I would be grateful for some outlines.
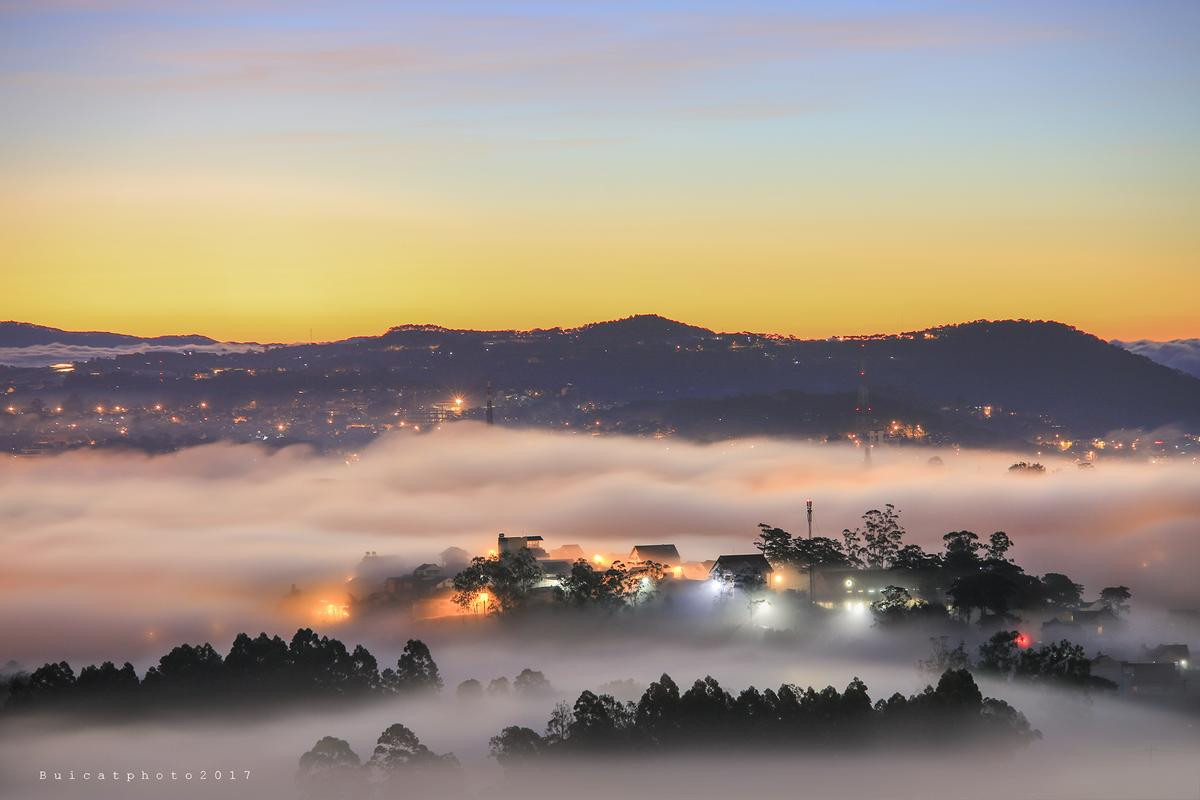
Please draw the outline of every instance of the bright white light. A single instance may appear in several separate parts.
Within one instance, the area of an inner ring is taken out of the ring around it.
[[[844,585],[847,588],[853,587],[854,583],[853,579],[849,578],[845,578]]]

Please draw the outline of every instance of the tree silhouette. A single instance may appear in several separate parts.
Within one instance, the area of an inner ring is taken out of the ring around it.
[[[1013,541],[1003,530],[992,533],[986,546],[986,555],[989,560],[996,561],[1005,561],[1007,552],[1013,545]]]
[[[947,533],[943,536],[945,551],[943,558],[943,564],[948,569],[956,571],[972,570],[979,565],[979,551],[981,547],[977,534],[964,530]]]
[[[393,672],[387,669],[380,680],[394,691],[403,693],[436,692],[442,688],[442,681],[438,668],[431,655],[429,648],[421,640],[409,639],[406,644],[397,662],[397,669]]]
[[[1053,684],[1066,687],[1108,689],[1116,687],[1109,681],[1091,675],[1091,662],[1082,647],[1065,640],[1021,649],[1019,631],[1007,630],[998,632],[979,647],[978,669],[1007,678]]]
[[[892,560],[891,567],[898,570],[919,571],[939,569],[942,565],[940,556],[936,554],[928,554],[917,544],[908,544],[899,549]]]
[[[493,557],[475,557],[468,566],[453,578],[454,602],[464,609],[469,608],[485,596],[488,608],[502,613],[511,612],[522,607],[530,592],[543,576],[542,570],[533,554],[527,548],[514,552],[505,552]]]
[[[665,673],[656,681],[651,683],[638,702],[635,712],[636,724],[652,741],[660,745],[666,744],[676,739],[680,731],[681,721],[680,693],[677,684]]]
[[[185,644],[176,647],[160,658],[158,665],[148,670],[143,681],[143,686],[159,700],[171,703],[188,703],[201,702],[218,693],[223,687],[223,660],[209,643],[198,646]]]
[[[1128,587],[1124,586],[1116,586],[1103,588],[1100,593],[1100,602],[1112,613],[1118,616],[1129,611],[1130,607],[1128,603],[1132,596]]]
[[[301,797],[307,800],[353,800],[363,795],[366,788],[359,757],[344,740],[327,736],[319,740],[312,749],[301,756],[296,781]]]
[[[1072,608],[1080,604],[1082,599],[1083,586],[1072,581],[1068,576],[1058,573],[1046,573],[1041,579],[1045,600],[1051,606],[1062,609]]]
[[[512,685],[517,694],[528,697],[543,697],[553,693],[553,688],[542,672],[525,668],[515,678]]]
[[[796,538],[783,529],[759,523],[760,534],[754,545],[771,564],[780,564],[798,567],[819,566],[842,566],[849,562],[840,542],[824,537]]]
[[[437,689],[441,684],[437,666],[425,644],[411,639],[397,665],[399,671],[387,670],[381,677],[374,656],[360,644],[350,653],[341,641],[318,635],[306,628],[298,630],[288,645],[276,636],[238,634],[224,659],[208,644],[185,644],[172,648],[140,681],[130,663],[119,668],[110,662],[84,667],[77,678],[67,662],[44,665],[30,674],[12,676],[4,709],[16,711],[47,709],[69,705],[73,710],[127,715],[177,709],[210,710],[325,698],[347,701],[402,691]]]
[[[545,744],[544,740],[532,729],[525,727],[511,726],[503,729],[500,733],[489,740],[489,754],[501,764],[506,766],[510,766],[526,762],[542,755]]]
[[[570,734],[570,728],[574,718],[572,706],[563,701],[559,701],[554,707],[546,726],[545,737],[548,744],[559,744],[567,739]]]
[[[775,690],[760,691],[751,685],[734,698],[711,677],[696,681],[683,695],[667,674],[649,686],[636,704],[623,704],[606,695],[583,691],[568,713],[565,703],[556,708],[543,737],[527,727],[507,727],[489,741],[492,755],[505,764],[522,763],[558,754],[591,754],[627,750],[646,752],[714,747],[785,747],[800,739],[845,747],[933,742],[949,747],[982,739],[1003,747],[1021,746],[1040,736],[1020,713],[1002,701],[984,697],[966,669],[946,669],[935,686],[909,697],[898,694],[873,704],[866,685],[855,677],[842,693],[829,686],[819,692],[786,684]]]
[[[580,694],[572,709],[572,719],[568,728],[567,742],[573,747],[598,751],[613,749],[621,743],[621,733],[627,714],[621,704],[610,695],[597,695],[589,691],[585,691]]]
[[[892,504],[886,504],[883,510],[871,509],[863,514],[863,531],[861,535],[864,543],[862,551],[866,566],[880,569],[890,567],[902,546],[905,531],[899,520],[899,513]]]
[[[401,723],[395,723],[383,731],[378,740],[367,766],[370,770],[385,776],[394,776],[416,768],[431,767],[457,766],[457,759],[451,754],[439,755],[429,750],[419,739],[415,733]]]
[[[461,699],[468,700],[474,700],[483,697],[483,688],[481,683],[475,679],[466,679],[460,683],[456,689],[456,696]]]
[[[918,661],[918,667],[925,671],[940,674],[949,669],[963,669],[971,667],[970,658],[965,649],[965,642],[960,641],[954,648],[949,648],[947,636],[930,637],[931,649],[930,659]]]

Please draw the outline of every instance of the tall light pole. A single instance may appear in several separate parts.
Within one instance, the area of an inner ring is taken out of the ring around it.
[[[815,606],[814,586],[814,568],[812,562],[812,555],[810,546],[810,556],[808,568],[810,582],[809,589],[810,606]],[[807,532],[808,538],[811,542],[812,536],[813,504],[812,499],[806,499]]]

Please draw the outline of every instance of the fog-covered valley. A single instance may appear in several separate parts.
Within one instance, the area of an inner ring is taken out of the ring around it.
[[[1102,693],[1081,693],[978,677],[984,694],[1002,698],[1024,713],[1044,738],[1012,753],[769,752],[572,763],[547,762],[507,772],[488,756],[488,739],[510,724],[542,730],[556,701],[571,702],[584,689],[637,696],[664,672],[684,687],[709,674],[730,692],[788,684],[843,687],[860,676],[874,700],[918,692],[938,676],[917,668],[940,633],[974,651],[990,632],[969,624],[883,629],[868,616],[844,615],[810,626],[798,615],[748,621],[735,606],[704,624],[631,614],[546,613],[531,624],[493,617],[414,621],[388,614],[333,620],[298,617],[279,602],[292,584],[333,593],[353,576],[364,551],[374,551],[409,569],[452,545],[482,555],[501,531],[617,553],[644,542],[673,542],[689,562],[750,551],[760,521],[803,533],[805,498],[815,500],[814,533],[835,538],[867,509],[893,502],[902,512],[908,540],[932,549],[952,530],[1005,531],[1016,541],[1012,555],[1029,573],[1066,572],[1092,597],[1104,586],[1126,584],[1133,594],[1130,623],[1104,646],[1132,651],[1183,637],[1166,612],[1200,605],[1193,574],[1200,557],[1200,485],[1195,465],[1108,462],[1089,470],[1047,459],[1045,475],[1011,475],[1009,454],[879,448],[867,469],[859,449],[749,439],[714,445],[496,430],[463,422],[429,437],[384,438],[352,459],[320,456],[298,447],[272,452],[251,446],[213,445],[160,456],[85,452],[0,463],[0,514],[5,556],[0,564],[0,659],[31,669],[47,661],[132,663],[140,675],[176,644],[210,642],[223,654],[237,632],[281,634],[285,642],[301,624],[372,652],[382,666],[394,664],[408,638],[428,643],[446,688],[434,698],[375,698],[362,703],[128,719],[20,717],[0,721],[0,776],[20,796],[79,797],[293,797],[297,759],[324,735],[344,739],[365,761],[384,728],[401,721],[434,752],[453,752],[463,765],[458,794],[481,797],[606,796],[620,790],[714,797],[745,790],[836,797],[1196,797],[1200,776],[1192,760],[1198,741],[1195,716]],[[83,771],[189,771],[251,769],[252,780],[221,785],[81,782]],[[526,667],[542,671],[553,693],[459,699],[454,688],[465,679],[512,678]],[[40,783],[41,772],[76,772],[76,782]]]

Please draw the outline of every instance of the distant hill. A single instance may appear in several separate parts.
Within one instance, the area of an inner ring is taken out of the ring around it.
[[[0,322],[0,347],[26,347],[53,344],[75,345],[93,347],[114,347],[128,345],[147,344],[169,346],[216,344],[216,340],[196,334],[143,337],[115,333],[91,331],[68,331],[57,328],[12,321]]]
[[[782,391],[823,394],[857,391],[862,366],[871,391],[927,408],[990,406],[1053,418],[1076,429],[1099,433],[1123,427],[1154,427],[1175,423],[1200,428],[1200,381],[1067,325],[1043,320],[978,321],[892,335],[806,340],[752,333],[718,333],[651,314],[570,329],[474,332],[430,328],[394,329],[383,336],[358,339],[351,353],[334,342],[308,354],[337,365],[409,367],[447,385],[478,386],[488,379],[502,386],[526,386],[557,391],[569,386],[573,397],[609,403],[623,403],[770,394]],[[288,347],[258,357],[281,364],[288,363]],[[424,350],[454,357],[416,356]]]
[[[380,334],[332,342],[270,346],[242,352],[212,351],[200,345],[213,341],[201,336],[142,338],[102,333],[70,333],[15,323],[0,325],[0,346],[72,336],[102,342],[197,343],[192,347],[146,355],[116,355],[103,365],[60,378],[62,390],[86,397],[116,397],[139,392],[161,396],[166,385],[182,399],[213,391],[214,386],[191,381],[194,373],[219,367],[244,369],[223,374],[219,389],[226,401],[292,402],[298,393],[314,404],[358,394],[385,409],[465,394],[477,400],[490,382],[501,395],[524,398],[506,412],[527,424],[559,424],[575,415],[604,411],[607,417],[654,418],[680,429],[717,435],[716,424],[741,432],[843,430],[852,427],[838,409],[849,410],[864,379],[877,413],[942,422],[944,432],[957,430],[963,439],[1018,438],[1056,429],[1081,436],[1100,436],[1112,430],[1177,425],[1191,432],[1200,431],[1200,380],[1062,323],[1024,320],[980,321],[888,335],[807,340],[769,334],[716,332],[649,314],[575,327],[524,331],[453,330],[433,325],[402,325]],[[978,431],[969,420],[987,405],[994,416]]]
[[[648,342],[663,342],[670,343],[687,342],[712,337],[714,332],[707,329],[679,322],[658,315],[651,314],[633,316],[616,320],[588,324],[568,331],[579,338],[621,344],[644,344]]]

